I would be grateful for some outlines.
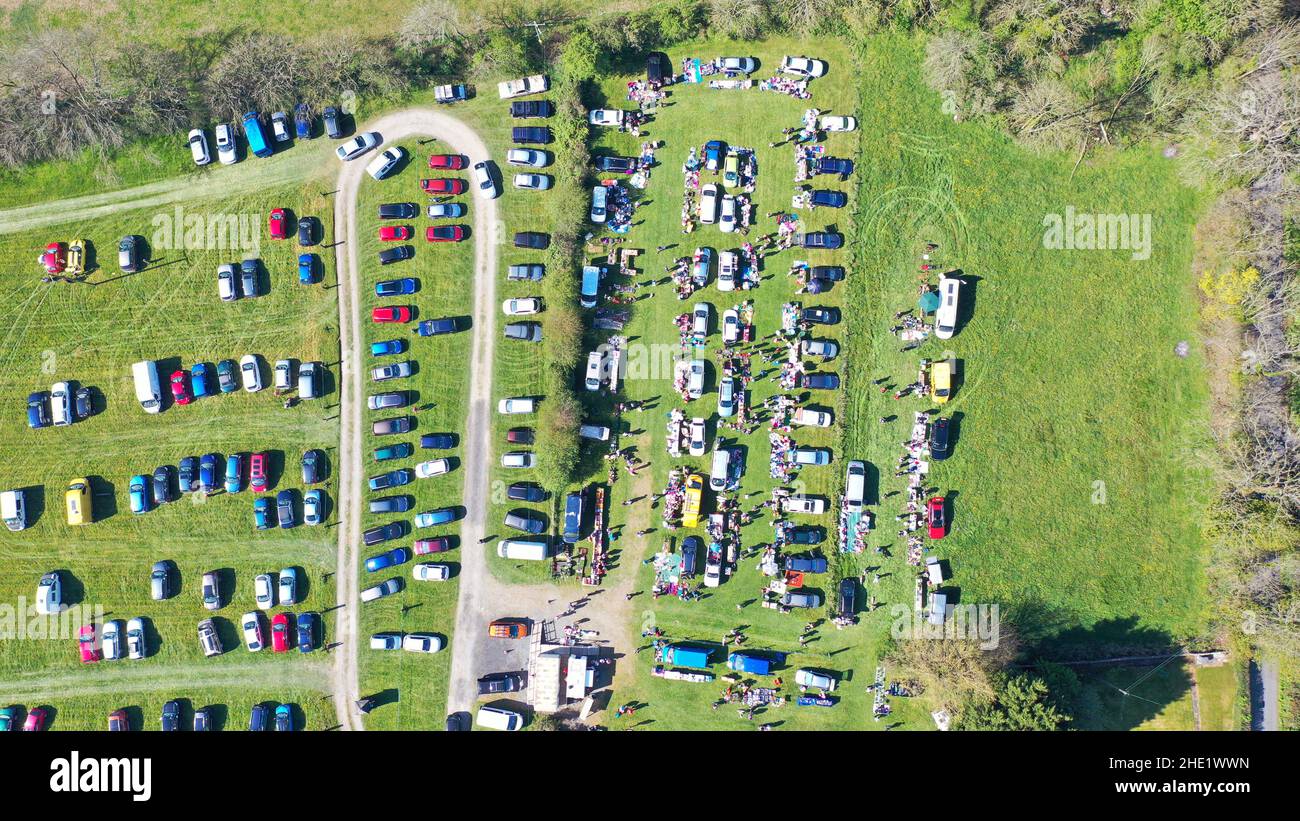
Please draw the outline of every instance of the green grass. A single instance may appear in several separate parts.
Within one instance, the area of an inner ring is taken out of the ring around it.
[[[321,669],[328,656],[248,654],[237,637],[239,614],[253,609],[252,576],[294,565],[305,575],[306,600],[293,611],[323,610],[333,604],[334,531],[329,527],[254,532],[251,515],[252,493],[217,494],[201,502],[186,498],[137,517],[128,512],[127,479],[191,454],[270,451],[274,490],[300,487],[299,458],[308,447],[337,448],[336,393],[286,411],[271,390],[216,396],[147,417],[134,399],[130,363],[143,358],[159,359],[164,376],[175,369],[256,351],[270,365],[280,357],[338,365],[336,296],[328,287],[297,285],[295,242],[271,242],[265,235],[265,216],[276,204],[321,217],[330,236],[333,211],[315,181],[182,205],[189,215],[244,214],[251,220],[271,283],[268,295],[227,304],[216,299],[215,266],[243,257],[241,249],[165,248],[155,219],[175,219],[175,209],[120,210],[92,221],[72,221],[44,230],[0,235],[0,291],[4,296],[0,389],[9,411],[0,418],[0,471],[6,487],[26,487],[38,515],[29,530],[0,536],[0,551],[8,571],[0,583],[0,602],[32,597],[40,574],[59,569],[73,604],[103,608],[107,618],[146,617],[151,655],[146,660],[80,665],[73,639],[0,641],[0,700],[31,693],[30,679],[39,673],[47,695],[38,701],[66,711],[53,726],[70,729],[99,729],[109,709],[137,704],[156,722],[156,703],[194,691],[195,701],[229,704],[235,725],[247,720],[245,704],[252,696],[295,700],[326,685]],[[67,428],[28,430],[22,408],[26,395],[64,378],[93,387],[101,395],[96,416]],[[86,284],[41,284],[34,257],[46,241],[90,239],[101,267]],[[215,614],[229,649],[220,659],[203,659],[194,627],[205,615],[197,591],[202,571],[220,569],[226,606]],[[71,478],[92,479],[96,522],[79,528],[66,526],[61,495]],[[153,246],[151,264],[138,274],[122,277],[116,266],[116,239],[128,233],[142,234]],[[182,574],[180,594],[167,602],[150,601],[147,576],[152,562],[172,558]],[[303,704],[310,728],[332,725],[332,711]],[[332,255],[319,248],[326,268],[325,286],[334,282]],[[102,691],[102,687],[126,676],[134,683]],[[331,500],[336,496],[332,479],[323,486]],[[252,682],[259,691],[240,694]]]
[[[1128,666],[1078,671],[1083,687],[1075,725],[1078,729],[1115,731],[1136,730],[1193,730],[1195,726],[1191,688],[1193,673],[1184,661],[1175,660],[1160,666]],[[1203,690],[1201,710],[1206,710]]]
[[[464,178],[464,174],[429,171],[428,155],[450,151],[444,144],[409,139],[399,143],[413,158],[402,172],[379,183],[366,177],[358,197],[362,298],[359,306],[364,313],[365,367],[408,359],[418,366],[413,378],[378,384],[367,381],[366,394],[400,389],[413,392],[412,409],[365,413],[367,432],[369,421],[409,413],[417,419],[412,435],[379,437],[364,433],[363,470],[366,477],[397,468],[410,468],[427,459],[450,457],[454,470],[442,476],[415,480],[411,485],[381,493],[362,493],[363,499],[405,494],[415,497],[410,514],[376,515],[363,506],[362,528],[402,519],[410,523],[415,513],[446,506],[462,506],[463,460],[475,457],[465,453],[460,438],[465,420],[471,331],[428,338],[416,337],[411,326],[370,323],[369,309],[381,305],[410,305],[416,309],[416,320],[450,317],[468,318],[472,310],[473,240],[456,244],[427,242],[423,235],[427,225],[449,223],[472,225],[473,212],[460,219],[431,221],[422,213],[429,198],[418,188],[421,176],[450,176]],[[410,575],[415,562],[443,563],[458,571],[462,546],[454,538],[454,551],[414,557],[412,562],[373,575],[360,570],[362,588],[398,574],[404,578],[407,590],[397,596],[363,605],[360,623],[361,657],[360,689],[364,695],[396,688],[397,703],[374,711],[366,718],[369,729],[441,729],[444,714],[458,582],[416,582]],[[368,638],[373,632],[437,632],[448,643],[445,651],[427,658],[402,651],[386,652],[368,650]],[[377,232],[379,224],[409,224],[413,229],[414,259],[381,267],[375,257],[381,248],[401,243],[380,243]],[[378,298],[374,292],[375,281],[412,276],[421,282],[414,297]],[[379,222],[376,208],[381,202],[417,202],[422,214],[416,220]],[[397,544],[410,548],[413,539],[458,534],[459,526],[417,530],[400,542],[360,550],[360,562]],[[411,459],[378,463],[372,458],[375,447],[407,441],[416,449]],[[419,448],[420,433],[449,432],[458,434],[458,447],[448,452]],[[403,337],[409,344],[406,355],[370,358],[369,343]],[[473,197],[467,194],[453,199],[474,208]]]
[[[1217,667],[1196,667],[1195,672],[1198,688],[1202,730],[1211,731],[1235,731],[1240,727],[1239,704],[1239,667],[1234,664],[1225,664]]]

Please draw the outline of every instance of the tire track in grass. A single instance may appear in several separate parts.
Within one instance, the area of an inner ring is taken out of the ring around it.
[[[329,665],[325,662],[306,662],[299,664],[240,663],[216,666],[206,663],[161,666],[128,662],[101,662],[94,678],[89,678],[82,672],[52,675],[44,670],[0,680],[0,702],[48,701],[60,698],[115,693],[138,693],[165,690],[171,691],[186,685],[209,688],[233,687],[243,689],[253,687],[278,688],[288,686],[325,692],[329,691]]]

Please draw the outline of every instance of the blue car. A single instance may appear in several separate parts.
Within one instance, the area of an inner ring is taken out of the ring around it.
[[[836,208],[843,208],[847,203],[847,195],[840,191],[824,190],[814,190],[811,195],[811,204],[815,206],[822,206]]]
[[[256,530],[266,530],[270,528],[270,524],[271,504],[269,498],[263,497],[258,497],[254,503],[254,521]]]
[[[200,490],[206,494],[212,493],[216,488],[216,473],[220,459],[218,454],[210,453],[200,457],[199,480]]]
[[[147,512],[150,508],[150,501],[149,492],[150,482],[149,477],[142,475],[136,475],[130,478],[129,487],[129,493],[130,509],[133,514],[141,514]]]
[[[365,567],[368,572],[375,572],[404,563],[410,560],[411,554],[407,548],[399,547],[372,557],[366,560]]]
[[[413,480],[413,472],[408,469],[400,469],[368,478],[368,484],[370,491],[376,491],[408,484]]]
[[[199,469],[199,460],[191,455],[180,458],[178,465],[178,486],[181,493],[187,493],[192,492],[196,489]]]
[[[317,269],[315,254],[305,253],[298,256],[298,273],[300,285],[308,285],[314,283],[315,279],[315,273]]]
[[[717,171],[720,166],[725,149],[724,142],[717,140],[711,140],[706,143],[704,150],[704,156],[706,169],[710,171]]]
[[[294,731],[294,727],[292,709],[289,704],[279,704],[275,710],[274,725],[275,731]]]
[[[49,405],[50,393],[43,391],[30,394],[27,401],[28,426],[33,429],[43,428],[51,424]]]
[[[227,457],[225,480],[225,490],[229,493],[239,493],[242,489],[242,456],[238,454],[233,454]]]
[[[441,508],[417,514],[414,520],[416,527],[423,528],[445,524],[453,522],[457,517],[457,513],[455,508]]]
[[[434,320],[424,320],[419,323],[416,329],[417,334],[425,337],[429,336],[446,334],[456,332],[458,329],[457,321],[453,318],[443,318]]]
[[[380,281],[375,284],[375,296],[382,297],[408,295],[416,293],[418,282],[413,278],[402,278],[398,279]]]
[[[459,203],[440,203],[427,206],[427,215],[430,219],[451,218],[459,218],[464,216],[467,212],[466,205]]]
[[[320,525],[324,518],[324,492],[319,489],[313,489],[305,492],[303,505],[304,513],[304,521],[307,526]]]
[[[435,449],[450,449],[455,447],[455,435],[450,433],[436,433],[432,434],[425,434],[421,436],[420,444],[422,448]]]
[[[191,369],[191,388],[194,399],[210,396],[212,395],[208,388],[208,375],[209,371],[208,366],[204,363],[195,363]]]
[[[315,625],[316,617],[314,613],[302,613],[297,616],[297,644],[300,652],[305,653],[313,651],[316,645]]]
[[[399,339],[393,339],[379,342],[371,343],[370,349],[372,356],[379,356],[399,354],[403,353],[406,349],[406,344],[405,340]]]
[[[408,443],[400,443],[394,445],[377,448],[374,452],[374,457],[376,461],[386,461],[407,458],[412,454],[413,450],[412,446]]]
[[[295,108],[295,128],[297,139],[312,139],[312,120],[309,107],[304,103],[299,103]]]

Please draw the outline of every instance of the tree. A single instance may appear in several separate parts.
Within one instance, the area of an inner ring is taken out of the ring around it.
[[[912,638],[898,641],[889,659],[922,685],[923,697],[936,709],[946,709],[958,715],[964,705],[992,700],[996,695],[996,676],[1018,655],[1019,641],[1011,625],[1000,624],[999,641],[995,647],[983,647],[979,641],[961,638]]]
[[[974,704],[963,713],[958,726],[962,729],[1006,731],[1051,731],[1065,729],[1071,720],[1053,704],[1047,684],[1041,679],[1025,673],[1007,677],[1001,685],[992,701]]]
[[[736,39],[756,39],[765,33],[771,23],[771,14],[767,0],[709,0],[709,25],[711,30]]]

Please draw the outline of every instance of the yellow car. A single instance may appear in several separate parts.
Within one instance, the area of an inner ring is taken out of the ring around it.
[[[67,252],[65,273],[74,275],[84,273],[86,261],[86,241],[83,239],[74,239],[69,244]]]
[[[700,522],[704,478],[699,474],[691,473],[685,480],[685,495],[683,509],[683,526],[690,528],[698,527]]]
[[[83,525],[93,521],[93,508],[90,493],[90,484],[87,478],[77,478],[71,482],[65,494],[65,502],[67,521],[69,525]]]
[[[932,362],[930,374],[931,390],[932,399],[938,404],[943,404],[949,401],[952,391],[952,367],[950,361]]]
[[[724,161],[724,186],[728,188],[735,188],[740,185],[739,166],[739,155],[734,151],[728,151]]]

